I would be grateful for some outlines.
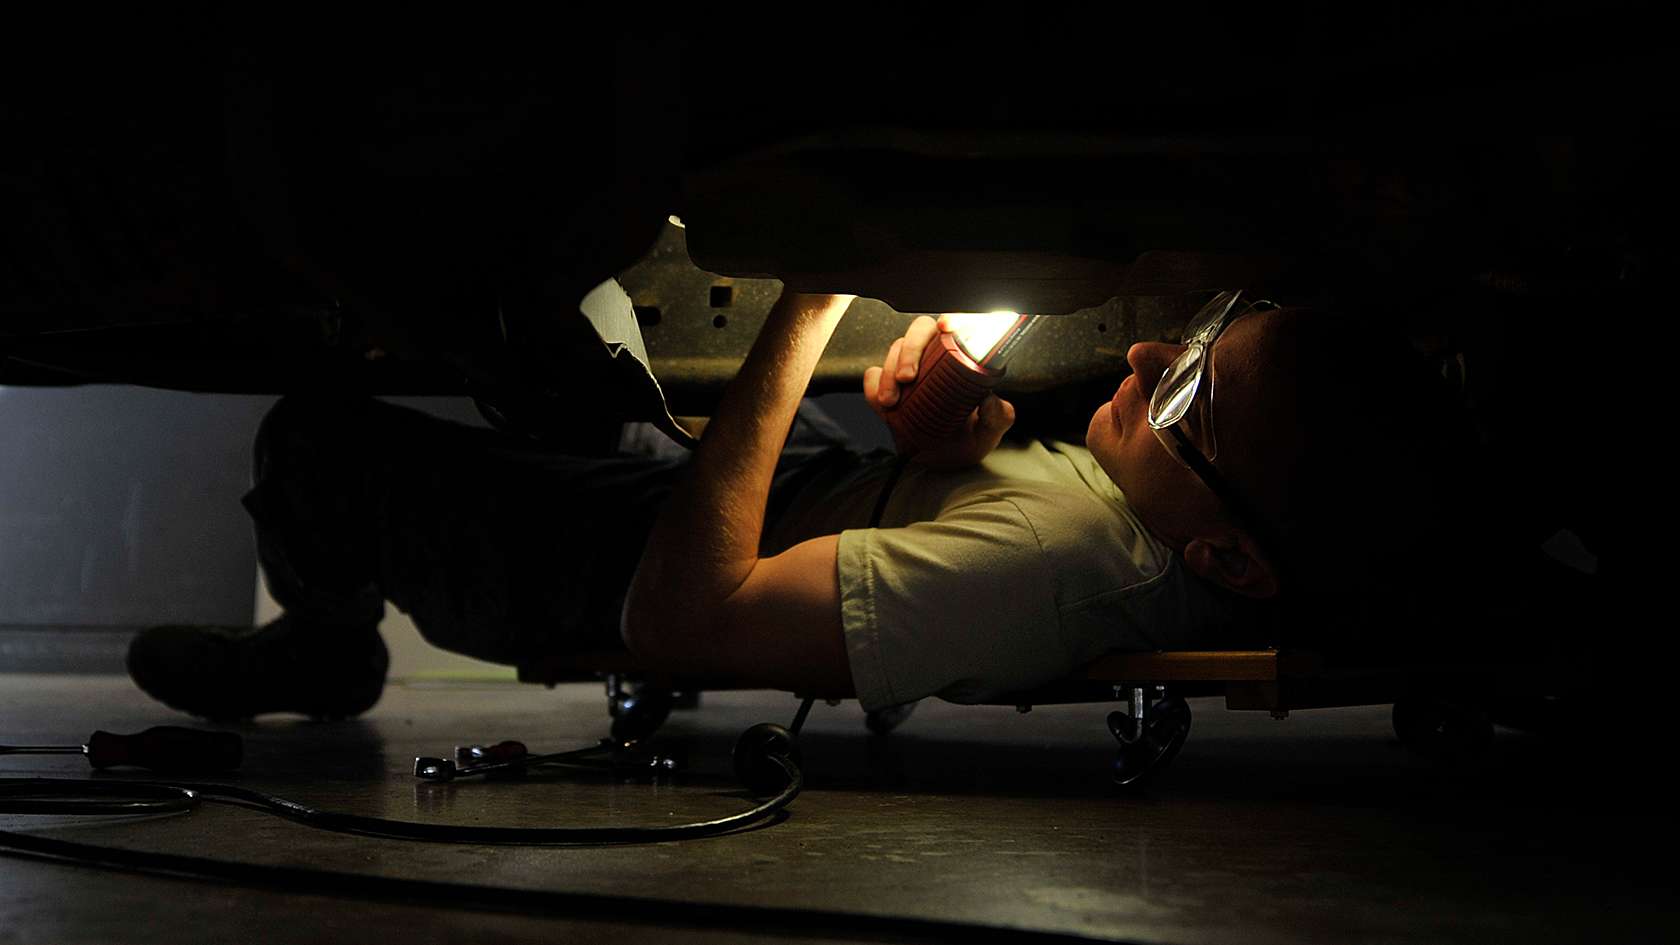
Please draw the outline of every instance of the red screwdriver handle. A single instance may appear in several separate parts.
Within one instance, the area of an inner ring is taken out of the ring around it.
[[[1005,369],[979,365],[963,351],[953,332],[942,330],[925,348],[913,384],[894,407],[885,411],[885,417],[901,448],[915,449],[949,439],[960,434],[971,413],[1002,380]]]
[[[86,746],[86,755],[93,768],[131,766],[160,771],[225,771],[239,768],[243,755],[243,739],[236,733],[206,731],[170,726],[156,726],[133,735],[120,735],[98,730],[91,735]]]

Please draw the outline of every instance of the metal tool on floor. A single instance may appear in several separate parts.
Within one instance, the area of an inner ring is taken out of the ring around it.
[[[197,730],[174,726],[156,726],[132,735],[113,734],[105,731],[94,731],[85,745],[59,746],[0,746],[0,755],[81,754],[97,769],[126,766],[143,768],[160,772],[210,772],[236,770],[243,761],[243,739],[236,733]]]
[[[531,753],[522,742],[510,740],[487,746],[482,745],[456,746],[454,760],[434,757],[416,757],[413,775],[425,781],[446,782],[461,778],[483,776],[488,778],[517,777],[536,767],[551,766],[605,771],[624,774],[639,773],[655,775],[679,771],[686,767],[686,759],[676,752],[654,753],[634,744],[620,743],[613,739],[602,739],[597,745],[575,750],[542,754]]]
[[[688,764],[683,752],[654,752],[636,740],[624,741],[608,738],[592,746],[565,752],[532,754],[521,741],[506,740],[490,745],[456,746],[454,759],[428,756],[416,757],[413,775],[426,782],[445,783],[472,777],[498,778],[517,777],[538,766],[576,767],[625,774],[663,774],[682,770]],[[740,736],[732,752],[733,768],[742,783],[759,796],[778,795],[801,781],[802,756],[796,739],[816,699],[804,696],[789,727],[767,722],[754,725]]]
[[[704,821],[642,825],[534,827],[411,822],[318,809],[302,803],[233,784],[137,781],[122,779],[0,778],[0,814],[171,814],[187,812],[201,802],[224,803],[259,810],[317,828],[371,836],[438,842],[493,844],[622,844],[662,842],[718,835],[769,819],[791,803],[802,790],[803,779],[795,737],[814,700],[805,698],[790,728],[764,722],[749,729],[737,743],[734,759],[737,774],[758,795],[774,795],[744,811]],[[465,746],[456,752],[461,765],[442,759],[417,758],[416,775],[427,781],[450,781],[458,777],[516,775],[535,765],[561,765],[619,772],[635,767],[668,771],[682,767],[680,758],[609,741],[574,751],[532,756],[522,743],[510,741],[487,746]],[[187,761],[201,765],[212,752],[201,750],[213,737],[226,747],[229,734],[177,729],[191,737],[184,740],[164,729],[152,729],[132,737],[95,733],[101,747],[100,760],[133,764],[141,756],[150,764]],[[82,748],[53,746],[4,749],[13,753],[77,753]],[[27,837],[0,830],[0,848],[26,849]],[[164,862],[157,854],[140,854],[136,859],[153,864]],[[176,749],[160,755],[160,744]]]

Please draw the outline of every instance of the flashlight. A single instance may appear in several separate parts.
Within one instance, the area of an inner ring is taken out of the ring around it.
[[[952,313],[941,316],[941,329],[928,344],[921,357],[915,382],[895,406],[884,413],[902,446],[914,449],[958,436],[971,413],[1004,378],[1007,362],[1038,317],[1003,311],[986,313]]]

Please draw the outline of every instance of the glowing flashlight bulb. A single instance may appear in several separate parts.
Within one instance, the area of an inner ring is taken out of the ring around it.
[[[1020,314],[1010,311],[995,311],[983,313],[945,313],[940,318],[940,322],[953,333],[965,352],[978,363],[985,364],[993,350],[1020,320]]]

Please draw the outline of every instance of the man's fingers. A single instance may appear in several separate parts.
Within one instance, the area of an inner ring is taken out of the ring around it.
[[[977,409],[973,430],[974,444],[982,457],[994,450],[1015,420],[1015,412],[1013,406],[995,395],[988,395]]]
[[[887,351],[881,367],[866,369],[863,384],[866,398],[872,407],[878,411],[892,408],[900,401],[902,386],[914,380],[917,374],[920,360],[927,344],[940,331],[938,322],[929,316],[920,316],[912,321],[904,336],[894,341]]]
[[[1013,405],[995,395],[988,395],[979,407],[979,428],[989,431],[996,430],[1000,435],[1012,426],[1015,416]]]
[[[903,344],[899,354],[896,372],[896,381],[907,382],[913,380],[916,376],[923,353],[927,345],[939,333],[939,323],[930,316],[922,315],[913,320],[902,339]]]
[[[884,359],[882,371],[879,378],[877,402],[880,407],[885,408],[895,405],[898,399],[898,384],[896,379],[901,350],[904,344],[904,338],[893,341]]]

